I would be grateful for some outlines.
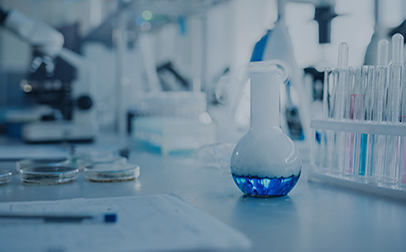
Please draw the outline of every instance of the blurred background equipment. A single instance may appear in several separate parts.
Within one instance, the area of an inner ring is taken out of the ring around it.
[[[29,68],[27,79],[21,79],[20,84],[21,89],[36,103],[48,105],[52,110],[46,114],[39,114],[40,121],[21,126],[21,134],[16,133],[17,136],[22,134],[25,141],[32,142],[75,141],[92,141],[95,136],[95,122],[91,115],[92,99],[88,93],[79,93],[92,85],[90,77],[87,81],[86,87],[73,88],[72,83],[76,76],[76,67],[80,71],[87,71],[86,75],[91,75],[90,68],[81,57],[72,51],[75,47],[77,26],[62,27],[60,32],[44,23],[31,19],[22,13],[14,9],[7,11],[0,9],[1,24],[31,46],[33,50],[33,60]],[[9,124],[11,130],[19,125]],[[68,38],[64,47],[64,37]]]
[[[402,32],[404,4],[401,0],[391,0],[385,5],[379,1],[321,0],[298,0],[274,1],[256,0],[249,2],[238,0],[223,1],[217,0],[140,0],[126,1],[64,0],[56,2],[51,0],[0,0],[2,10],[0,20],[6,28],[0,30],[0,132],[12,137],[20,137],[30,142],[51,141],[91,140],[97,138],[97,132],[114,132],[124,137],[129,131],[138,143],[136,124],[143,120],[150,120],[148,115],[190,120],[200,126],[199,115],[203,113],[214,129],[215,134],[210,133],[212,141],[235,142],[249,127],[249,96],[245,67],[249,61],[277,58],[286,60],[295,70],[292,78],[286,88],[281,90],[281,128],[300,145],[308,146],[310,117],[321,117],[322,80],[324,68],[335,66],[338,44],[346,40],[352,49],[349,60],[349,65],[359,65],[374,59],[376,50],[367,50],[369,44],[373,47],[376,36],[386,37],[396,31]],[[184,116],[186,103],[189,109],[198,108],[193,116]],[[161,112],[146,113],[152,106],[161,106]],[[25,23],[24,29],[19,29],[18,23]]]

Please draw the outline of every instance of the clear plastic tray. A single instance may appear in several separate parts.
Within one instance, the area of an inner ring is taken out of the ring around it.
[[[38,164],[34,164],[23,167],[19,170],[20,176],[23,183],[29,184],[50,185],[67,183],[72,181],[77,178],[80,170],[76,167],[68,165],[54,165]]]
[[[98,164],[90,165],[85,167],[85,176],[89,181],[96,182],[119,182],[124,181],[133,180],[139,177],[140,173],[140,167],[135,164],[109,164],[103,163],[105,164]]]
[[[8,170],[2,169],[0,167],[0,185],[6,184],[10,182],[12,177],[12,172]]]

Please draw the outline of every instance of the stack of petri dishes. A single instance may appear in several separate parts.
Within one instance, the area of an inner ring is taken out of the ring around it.
[[[85,176],[89,181],[94,182],[117,182],[124,181],[133,180],[139,177],[140,173],[140,167],[135,164],[131,164],[127,163],[127,158],[120,156],[114,152],[91,152],[87,153],[79,154],[73,156],[73,159],[80,168],[80,169],[84,171]]]
[[[21,180],[24,184],[43,185],[52,185],[68,183],[77,179],[82,171],[87,179],[92,182],[116,182],[133,180],[139,177],[140,173],[140,167],[135,164],[131,164],[127,163],[127,158],[120,156],[114,152],[87,152],[72,155],[66,159],[28,159],[17,162],[16,167],[17,171],[20,176]],[[0,169],[0,184],[9,183],[12,173],[8,171]]]

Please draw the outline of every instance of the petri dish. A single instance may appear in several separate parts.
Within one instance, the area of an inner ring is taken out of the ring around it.
[[[37,165],[54,165],[52,166],[59,165],[67,164],[71,161],[67,158],[64,158],[60,159],[25,159],[21,160],[16,163],[16,169],[18,173],[20,170],[30,166]]]
[[[10,182],[12,177],[12,172],[8,170],[0,168],[0,185],[2,185],[6,184]]]
[[[108,164],[104,163],[102,164],[98,164],[90,165],[85,167],[85,176],[89,181],[96,182],[117,182],[133,180],[139,177],[140,173],[140,167],[135,164]]]
[[[102,164],[126,164],[127,162],[127,158],[118,155],[112,152],[92,152],[88,153],[76,154],[72,156],[72,163],[76,164],[82,168],[89,165]]]
[[[19,171],[22,182],[26,184],[50,185],[61,184],[70,182],[74,180],[78,177],[79,171],[78,167],[70,166],[69,164],[63,165],[65,164],[59,165],[34,164],[28,166],[22,167]]]

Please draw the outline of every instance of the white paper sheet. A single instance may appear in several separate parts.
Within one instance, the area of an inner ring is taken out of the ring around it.
[[[0,251],[61,252],[78,252],[87,251],[91,252],[152,251],[211,251],[245,249],[250,248],[250,241],[242,233],[229,227],[212,217],[193,207],[181,200],[169,195],[153,195],[148,196],[90,199],[80,199],[56,201],[0,203],[0,212],[17,213],[39,213],[44,212],[48,213],[59,212],[102,213],[113,212],[117,213],[117,223],[113,224],[101,223],[61,224],[37,224],[21,221],[16,224],[10,224],[0,223]]]

